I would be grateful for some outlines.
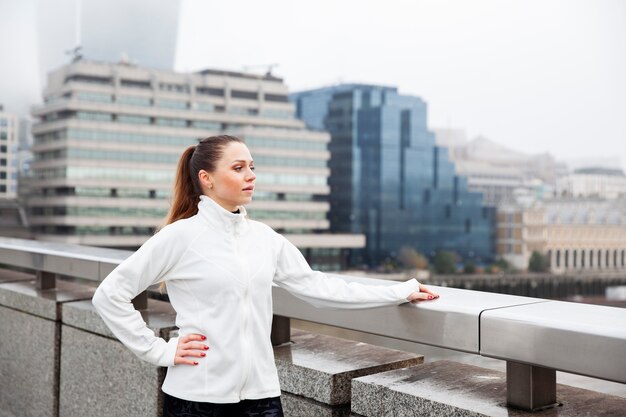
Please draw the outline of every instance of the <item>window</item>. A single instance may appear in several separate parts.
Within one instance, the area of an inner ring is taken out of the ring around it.
[[[188,107],[187,102],[178,100],[158,100],[156,104],[157,106],[158,107],[174,109],[185,109]]]
[[[118,115],[117,120],[119,123],[138,124],[150,124],[151,122],[150,117],[141,116],[127,115]]]
[[[116,102],[122,104],[137,106],[151,106],[151,99],[147,97],[133,96],[119,96],[116,98]]]
[[[196,90],[197,94],[213,96],[224,97],[224,89],[207,87],[197,87]]]
[[[156,120],[156,124],[162,126],[184,127],[188,126],[187,125],[187,121],[182,119],[164,118],[157,118]]]
[[[233,98],[246,99],[254,100],[258,100],[258,94],[257,92],[253,92],[237,90],[231,90],[231,97]]]
[[[109,122],[112,121],[112,115],[108,113],[92,112],[77,112],[76,114],[77,118],[82,120],[99,121],[105,121]]]
[[[285,103],[289,101],[287,96],[286,95],[278,94],[267,94],[267,92],[264,96],[265,101],[278,102],[285,102]]]
[[[151,89],[151,85],[149,81],[132,80],[122,79],[120,83],[122,87],[132,88],[147,89]]]
[[[163,91],[168,91],[180,93],[187,93],[189,92],[189,88],[187,85],[183,84],[163,83],[159,83],[159,89]]]
[[[69,76],[65,79],[65,83],[72,82],[80,82],[96,84],[101,84],[112,85],[112,79],[107,77],[103,77],[84,75],[77,74]]]
[[[7,151],[7,146],[5,145],[0,145],[0,152],[2,153],[6,153]]]
[[[80,92],[77,94],[77,98],[82,101],[97,102],[109,103],[112,102],[112,95],[108,94],[101,93],[87,92]]]

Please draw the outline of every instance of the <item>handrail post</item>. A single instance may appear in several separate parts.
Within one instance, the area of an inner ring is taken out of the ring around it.
[[[556,398],[556,371],[552,369],[509,361],[507,361],[506,373],[507,385],[507,405],[516,408],[528,411],[537,411],[558,406]]]
[[[44,290],[53,289],[56,287],[56,274],[50,272],[38,270],[36,273],[36,288],[40,290]]]
[[[273,346],[277,346],[291,341],[290,322],[290,318],[288,317],[273,315],[272,325],[271,332],[271,342]]]

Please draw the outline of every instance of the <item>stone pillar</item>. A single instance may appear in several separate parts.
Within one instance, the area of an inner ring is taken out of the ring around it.
[[[167,368],[158,367],[141,360],[120,343],[113,335],[96,312],[90,300],[63,304],[63,325],[61,331],[60,385],[59,396],[59,415],[65,417],[104,416],[147,417],[161,417],[163,396],[161,387]],[[175,313],[170,304],[162,301],[148,300],[148,309],[140,311],[148,326],[158,335],[168,340],[175,326]]]
[[[56,288],[44,290],[38,289],[36,280],[23,281],[0,284],[0,402],[1,406],[0,413],[5,413],[13,417],[28,417],[33,416],[58,417],[59,368],[60,356],[61,319],[60,306],[66,302],[92,298],[93,288],[73,283],[59,281]]]

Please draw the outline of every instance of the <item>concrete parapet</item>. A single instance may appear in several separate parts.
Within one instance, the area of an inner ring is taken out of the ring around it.
[[[626,409],[626,399],[563,385],[557,385],[557,397],[561,406],[533,413],[506,407],[506,375],[501,372],[450,361],[439,361],[409,368],[396,370],[359,378],[352,381],[352,413],[368,417],[435,416],[453,416],[474,417],[491,416],[516,417],[541,415],[543,417],[569,416],[574,417],[580,416],[611,417],[623,416]]]
[[[331,405],[343,405],[350,403],[351,393],[351,380],[357,377],[423,363],[423,356],[329,336],[292,329],[292,343],[274,348],[275,358],[282,390],[291,393]]]
[[[139,359],[116,339],[105,325],[93,307],[90,300],[64,304],[62,309],[63,319],[61,342],[59,415],[64,417],[105,416],[145,417],[150,416],[161,417],[163,396],[160,388],[165,376],[165,368],[154,366]],[[168,339],[171,331],[174,326],[175,314],[169,303],[149,299],[148,309],[141,311],[143,318],[156,335]]]
[[[37,290],[35,280],[0,284],[0,402],[4,414],[17,417],[46,416],[56,417],[58,413],[59,372],[60,350],[60,311],[59,306],[63,303],[92,297],[93,289],[79,284],[60,282],[57,288],[48,290]]]

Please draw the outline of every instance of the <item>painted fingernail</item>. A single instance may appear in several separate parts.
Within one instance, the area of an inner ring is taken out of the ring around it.
[[[198,365],[198,362],[196,361],[192,362],[195,364],[193,365]]]
[[[429,301],[431,299],[433,299],[433,297],[434,296],[430,295],[428,297]]]
[[[202,357],[205,357],[206,355],[206,353],[202,352],[200,353]]]
[[[205,336],[201,336],[201,340],[206,340],[206,337]]]
[[[204,349],[207,350],[209,349],[209,346],[205,345],[204,344]]]

